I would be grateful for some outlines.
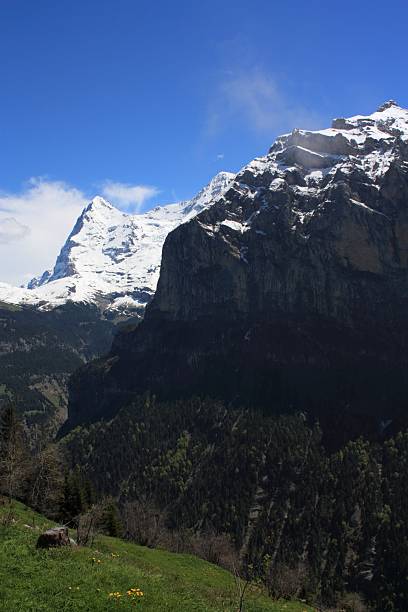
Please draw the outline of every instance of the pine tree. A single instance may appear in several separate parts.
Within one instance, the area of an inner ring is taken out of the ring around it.
[[[94,489],[89,479],[84,477],[79,469],[77,467],[65,475],[63,488],[63,492],[61,506],[61,517],[64,521],[71,522],[76,525],[78,516],[89,510],[95,502],[96,498]]]
[[[100,524],[100,528],[108,535],[114,537],[121,537],[123,534],[123,526],[117,505],[113,499],[108,499],[103,506],[101,515]]]

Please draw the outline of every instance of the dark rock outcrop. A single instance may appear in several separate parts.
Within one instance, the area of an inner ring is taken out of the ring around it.
[[[39,536],[36,546],[38,548],[49,548],[67,546],[71,546],[71,541],[69,537],[68,527],[56,527],[46,531]]]
[[[266,157],[254,160],[239,173],[229,190],[206,211],[168,235],[163,250],[161,273],[156,295],[146,312],[145,320],[136,330],[118,335],[108,358],[86,366],[72,378],[68,424],[65,431],[78,423],[110,416],[135,395],[149,390],[164,398],[197,394],[218,396],[230,401],[261,406],[269,411],[303,410],[322,415],[347,412],[379,419],[404,415],[408,386],[406,378],[408,334],[408,113],[391,102],[373,115],[336,121],[332,129],[315,132],[296,131],[277,140]]]

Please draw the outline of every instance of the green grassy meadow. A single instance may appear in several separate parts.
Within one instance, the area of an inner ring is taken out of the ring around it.
[[[9,526],[0,525],[0,609],[9,612],[39,612],[131,610],[193,612],[237,611],[237,597],[234,579],[229,572],[193,556],[146,548],[102,535],[97,538],[92,548],[78,547],[43,550],[36,550],[35,545],[40,531],[52,526],[48,520],[16,502],[15,507],[15,522]],[[313,609],[301,602],[275,602],[266,597],[255,585],[249,588],[244,607],[247,612],[309,612]],[[130,597],[127,593],[131,588],[140,589],[143,594]],[[120,597],[110,597],[109,593],[121,593]],[[6,510],[0,510],[0,519]]]

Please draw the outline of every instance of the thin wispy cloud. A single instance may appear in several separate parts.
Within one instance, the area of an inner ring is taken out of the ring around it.
[[[102,187],[102,195],[114,204],[124,209],[129,210],[134,212],[139,211],[146,202],[153,197],[159,194],[159,190],[155,186],[138,185],[134,185],[110,181],[106,181]]]
[[[13,217],[6,217],[0,220],[0,244],[8,244],[22,239],[30,233],[30,229],[28,226],[24,225],[18,221]]]
[[[205,127],[205,135],[210,138],[215,137],[225,129],[235,127],[244,128],[255,132],[271,134],[291,130],[296,127],[301,127],[312,129],[319,126],[319,116],[298,104],[285,90],[284,84],[265,71],[255,68],[241,73],[227,72],[220,81],[211,101]]]

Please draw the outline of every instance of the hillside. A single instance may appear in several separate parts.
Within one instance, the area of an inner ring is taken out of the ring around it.
[[[32,307],[15,306],[0,303],[0,406],[11,400],[18,413],[22,415],[33,439],[42,434],[55,432],[65,419],[67,412],[67,381],[72,372],[89,359],[96,358],[109,350],[115,327],[112,321],[102,319],[96,308],[90,305],[67,304],[50,311],[41,311]]]
[[[391,437],[391,427],[385,423],[373,442],[361,438],[341,445],[335,452],[327,451],[330,441],[337,443],[351,434],[338,415],[337,426],[328,431],[322,430],[318,423],[308,423],[305,413],[268,418],[259,411],[237,410],[213,401],[197,399],[163,403],[148,397],[134,402],[112,419],[75,428],[61,442],[68,454],[72,466],[80,465],[99,493],[114,496],[121,508],[137,500],[144,505],[144,512],[153,519],[157,511],[172,534],[190,529],[204,537],[208,534],[228,534],[243,564],[250,564],[262,579],[274,581],[286,567],[302,570],[301,586],[306,592],[334,607],[345,592],[357,592],[370,602],[376,612],[406,612],[408,596],[408,488],[407,483],[408,433],[400,433]],[[267,572],[264,559],[269,559]]]
[[[0,609],[9,612],[101,611],[136,608],[153,612],[171,611],[176,612],[208,612],[235,611],[237,607],[233,576],[226,571],[190,555],[181,555],[134,545],[118,539],[101,536],[96,540],[92,549],[83,547],[45,551],[35,550],[39,529],[47,528],[50,524],[44,517],[33,512],[20,504],[16,504],[17,522],[10,527],[0,526]],[[262,594],[254,585],[249,591],[244,610],[248,612],[312,612],[312,608],[301,602],[274,602]],[[130,588],[139,588],[144,593],[133,606],[126,593]],[[120,603],[109,597],[111,592],[120,592],[122,596]],[[4,511],[0,508],[0,521]]]

